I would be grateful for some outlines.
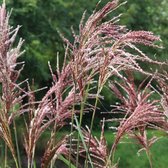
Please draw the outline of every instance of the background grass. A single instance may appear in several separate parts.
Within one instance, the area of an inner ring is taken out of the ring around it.
[[[119,168],[148,168],[150,167],[149,162],[146,155],[145,151],[141,151],[139,154],[138,151],[142,148],[138,145],[137,145],[133,142],[136,142],[125,136],[119,145],[118,145],[115,156],[116,162],[119,161]],[[151,148],[152,158],[153,164],[153,168],[166,168],[166,165],[168,165],[168,136],[163,133],[159,131],[156,131],[148,130],[148,136],[151,137],[152,137],[153,134],[158,137],[160,137],[160,138],[156,143],[155,142]],[[106,132],[105,130],[105,135],[110,151],[110,148],[114,140],[114,134],[112,131],[108,130]],[[94,131],[93,134],[98,137],[100,136],[100,132],[96,131]]]

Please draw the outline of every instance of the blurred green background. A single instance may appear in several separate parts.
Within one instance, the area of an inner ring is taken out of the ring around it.
[[[14,27],[17,25],[22,25],[18,37],[22,37],[25,41],[23,48],[27,51],[21,59],[25,61],[25,67],[21,76],[21,80],[29,77],[30,83],[33,79],[35,88],[39,88],[51,85],[51,77],[48,66],[48,61],[50,61],[53,68],[54,69],[56,65],[56,56],[59,51],[60,61],[62,61],[64,57],[64,50],[63,43],[58,33],[58,30],[65,35],[68,39],[73,40],[71,32],[71,25],[77,33],[78,31],[78,26],[83,12],[87,10],[87,17],[91,14],[98,0],[6,0],[8,10],[12,9],[12,13],[10,22]],[[157,57],[158,60],[166,60],[168,56],[168,0],[128,0],[127,4],[119,8],[116,12],[112,13],[109,17],[112,17],[122,13],[120,24],[125,25],[132,30],[144,30],[151,31],[160,36],[162,40],[163,50],[143,47],[143,50],[151,57]],[[136,153],[139,146],[124,144],[119,147],[118,153],[121,163],[120,167],[125,168],[145,168],[149,167],[147,159],[142,154],[139,158]],[[156,168],[166,168],[165,165],[168,165],[167,159],[168,155],[168,140],[163,139],[151,149],[155,151],[153,156]],[[106,105],[112,102],[112,96],[108,94],[108,89],[104,89],[103,92],[106,96],[105,100],[101,109],[106,110]],[[108,137],[112,137],[108,131],[106,134],[108,141],[112,143]],[[44,95],[45,91],[38,94],[38,99]],[[107,0],[102,0],[101,6],[109,1]],[[99,121],[100,113],[97,113],[97,124]],[[95,133],[100,131],[95,130]],[[1,4],[2,0],[0,0]]]

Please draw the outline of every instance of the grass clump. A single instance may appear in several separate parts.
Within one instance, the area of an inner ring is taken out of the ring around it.
[[[127,137],[132,138],[135,143],[139,144],[138,148],[130,144],[124,147],[135,150],[141,148],[141,151],[145,151],[147,158],[149,162],[144,161],[142,167],[153,167],[154,163],[152,157],[152,152],[156,150],[149,150],[159,137],[154,135],[148,136],[148,129],[162,131],[167,133],[168,126],[167,119],[168,99],[167,72],[147,69],[140,65],[145,62],[149,66],[153,64],[163,68],[167,63],[151,59],[137,47],[141,45],[157,48],[161,47],[156,43],[161,40],[151,32],[145,31],[133,31],[118,23],[120,16],[114,16],[111,20],[106,20],[107,15],[126,3],[119,3],[118,0],[114,0],[108,2],[105,6],[98,10],[97,8],[93,11],[92,15],[86,18],[84,13],[80,22],[78,35],[72,30],[74,41],[72,42],[67,39],[60,33],[65,45],[64,65],[60,68],[59,61],[59,57],[57,57],[57,66],[54,72],[49,64],[49,68],[53,79],[51,88],[44,88],[37,90],[33,90],[27,79],[23,82],[19,82],[19,76],[24,66],[24,62],[17,62],[18,58],[23,54],[21,47],[24,41],[20,39],[17,45],[15,41],[20,26],[14,28],[9,25],[9,14],[6,10],[5,2],[0,8],[0,83],[1,87],[0,104],[0,135],[4,143],[4,167],[10,166],[8,155],[10,150],[11,157],[17,168],[28,166],[28,168],[39,167],[43,168],[50,167],[55,167],[57,159],[60,159],[70,167],[81,167],[112,168],[122,165],[122,159],[127,156],[131,156],[135,152],[122,152],[121,161],[117,160],[118,155],[117,150],[121,150],[119,143]],[[108,113],[111,118],[106,117],[101,120],[101,128],[99,138],[92,135],[94,122],[99,103],[103,100],[102,91],[105,86],[109,88],[109,94],[114,94],[117,101],[115,104],[109,106],[110,111]],[[45,148],[37,161],[37,149],[39,142],[44,135],[46,143]],[[17,120],[18,118],[23,121],[22,143],[19,143],[17,130],[19,126]],[[83,127],[83,116],[87,113],[91,113],[91,122],[89,126]],[[43,89],[48,89],[46,93],[42,99],[37,101],[35,96],[37,91],[41,91]],[[135,82],[135,73],[142,75],[145,79],[136,86]],[[69,127],[69,132],[61,138],[59,133],[64,127]],[[105,135],[105,123],[111,124],[107,138]],[[24,150],[26,158],[23,164],[20,150]],[[110,139],[110,150],[107,141],[108,137]],[[156,98],[151,98],[154,94]],[[146,158],[143,154],[141,158]],[[129,158],[126,163],[130,163]]]

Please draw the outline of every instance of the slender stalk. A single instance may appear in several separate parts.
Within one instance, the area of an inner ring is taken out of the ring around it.
[[[96,98],[93,112],[91,121],[90,130],[89,141],[88,148],[88,152],[86,156],[86,162],[85,160],[86,168],[88,167],[87,160],[88,162],[88,157],[90,145],[90,143],[92,132],[94,120],[96,111],[96,108],[98,103],[99,97],[98,99],[99,92],[99,88],[96,95]]]
[[[50,165],[50,168],[53,168],[54,164],[54,162],[52,158]]]
[[[79,147],[80,139],[79,141],[80,137],[79,133],[78,131],[77,145],[77,152],[76,163],[76,167],[78,167],[79,157]],[[81,128],[82,121],[83,115],[84,103],[84,99],[81,103],[80,115],[80,119],[79,126]]]
[[[55,122],[54,125],[53,131],[51,133],[51,145],[53,145],[53,147],[56,142],[55,136],[57,131],[57,122]],[[55,159],[54,157],[51,161],[50,168],[53,168],[55,163]]]
[[[75,103],[73,105],[72,111],[71,122],[71,127],[70,134],[71,132],[70,137],[70,145],[69,158],[69,167],[71,167],[71,155],[72,149],[71,151],[72,145],[72,136],[74,121],[75,107]],[[74,94],[74,102],[75,102],[75,95],[77,94]],[[75,86],[75,93],[76,91],[76,84]]]
[[[99,93],[98,91],[95,102],[94,109],[92,116],[90,128],[90,135],[92,133],[93,125],[96,111],[96,109],[98,102],[99,98],[98,97]]]
[[[90,88],[90,82],[87,86],[84,98],[83,99],[81,102],[80,116],[79,127],[81,128],[83,116],[83,112],[86,100],[88,96],[89,86]],[[76,163],[76,167],[78,167],[79,157],[79,142],[80,136],[78,131],[78,135],[77,148],[77,156]]]
[[[28,168],[33,168],[34,161],[35,149],[36,148],[33,148],[33,152],[31,156],[32,157],[28,157]]]
[[[153,168],[152,160],[152,156],[149,149],[147,149],[146,152],[147,157],[149,161],[150,167],[151,168]]]
[[[111,148],[110,153],[108,160],[108,164],[111,166],[112,166],[114,162],[114,158],[116,149],[116,143],[114,142]]]
[[[28,157],[28,163],[27,167],[30,168],[30,159]]]
[[[19,168],[18,162],[16,158],[17,157],[14,157],[14,161],[16,166],[16,168]]]
[[[34,162],[35,150],[35,148],[33,148],[33,150],[31,162],[31,168],[33,168]]]
[[[8,158],[7,153],[7,146],[5,142],[5,153],[4,166],[6,168],[7,166],[7,162]]]
[[[20,152],[18,143],[18,139],[17,134],[16,125],[15,121],[13,121],[14,127],[14,132],[16,145],[16,148],[18,160],[18,166],[21,168],[21,163]]]

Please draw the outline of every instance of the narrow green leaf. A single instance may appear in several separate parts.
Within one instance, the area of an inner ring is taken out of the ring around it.
[[[85,149],[86,153],[88,153],[88,157],[92,168],[94,168],[92,163],[91,158],[88,152],[88,149],[84,140],[84,139],[81,129],[79,125],[79,123],[75,114],[74,116],[77,127],[77,131],[78,130],[81,140]]]
[[[65,158],[61,155],[59,155],[58,158],[59,159],[64,162],[67,166],[71,166],[68,168],[76,168],[76,166],[75,166],[71,163],[70,162],[70,161]]]

